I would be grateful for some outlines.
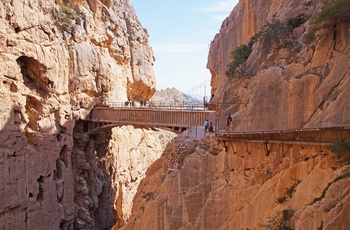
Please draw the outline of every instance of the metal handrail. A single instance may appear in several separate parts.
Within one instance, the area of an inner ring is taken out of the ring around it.
[[[208,109],[202,102],[192,101],[185,101],[179,102],[181,101],[145,101],[141,103],[142,102],[129,101],[125,101],[127,102],[105,102],[101,105],[104,107],[123,108],[145,108],[160,109],[164,109],[185,110],[208,110]]]

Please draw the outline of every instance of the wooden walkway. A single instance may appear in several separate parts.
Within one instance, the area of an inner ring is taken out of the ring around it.
[[[334,127],[311,128],[295,129],[281,130],[259,131],[237,131],[229,132],[231,131],[218,130],[215,135],[218,141],[222,143],[226,150],[229,142],[238,142],[242,141],[247,142],[259,142],[265,144],[267,149],[268,144],[278,143],[287,144],[311,145],[322,146],[329,146],[332,142],[337,141],[349,141],[350,133],[350,126],[336,126]]]
[[[187,129],[191,126],[203,126],[205,120],[208,116],[216,111],[202,110],[175,110],[159,109],[143,107],[95,107],[90,113],[86,121],[88,121],[88,126],[86,131],[91,135],[105,128],[121,125],[131,125],[145,127],[159,127],[181,132]]]
[[[119,107],[95,107],[90,113],[86,121],[85,131],[91,135],[96,134],[104,129],[109,129],[116,126],[129,125],[152,128],[157,127],[179,132],[186,130],[190,130],[190,127],[203,126],[205,119],[212,117],[215,111],[200,109],[187,109],[182,108],[170,109],[162,107],[137,107],[121,106]],[[229,142],[259,142],[265,144],[268,150],[268,144],[275,143],[309,145],[326,146],[335,141],[349,141],[350,135],[350,126],[337,126],[333,127],[325,127],[307,128],[280,130],[270,130],[254,131],[250,130],[242,131],[233,131],[215,130],[215,138],[222,143],[227,151]]]

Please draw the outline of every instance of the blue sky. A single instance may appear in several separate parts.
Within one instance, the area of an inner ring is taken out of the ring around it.
[[[214,38],[215,34],[219,32],[221,24],[226,17],[228,16],[239,0],[180,0],[176,1],[158,0],[130,0],[142,25],[147,29],[150,36],[149,43],[153,50],[156,59],[154,69],[156,80],[157,90],[175,87],[184,93],[188,93],[193,96],[210,96],[210,73],[206,66],[210,43]]]

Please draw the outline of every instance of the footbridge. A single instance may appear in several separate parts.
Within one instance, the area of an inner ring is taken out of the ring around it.
[[[89,135],[93,135],[104,129],[110,128],[116,126],[129,125],[154,128],[155,127],[171,130],[177,132],[181,132],[188,129],[192,126],[203,126],[204,121],[209,117],[209,115],[215,112],[209,110],[204,106],[200,104],[186,104],[164,103],[139,105],[120,103],[110,103],[93,108],[86,120],[86,124],[85,129]]]
[[[262,143],[265,147],[267,154],[269,151],[269,146],[274,143],[298,145],[328,146],[335,141],[349,141],[350,135],[350,127],[348,123],[343,124],[330,127],[316,127],[289,129],[269,130],[236,130],[232,131],[220,130],[215,128],[215,132],[211,134],[204,132],[203,125],[205,119],[209,118],[213,119],[218,117],[214,113],[219,111],[212,111],[202,104],[177,103],[165,102],[143,104],[117,103],[109,103],[102,106],[98,106],[93,109],[85,120],[85,131],[90,135],[94,135],[101,131],[115,126],[130,125],[142,127],[157,128],[161,128],[171,130],[175,132],[182,132],[186,130],[191,131],[194,126],[195,137],[200,138],[207,135],[211,135],[215,138],[225,147],[226,151],[231,143],[236,142],[255,142]],[[218,119],[213,127],[220,127]]]

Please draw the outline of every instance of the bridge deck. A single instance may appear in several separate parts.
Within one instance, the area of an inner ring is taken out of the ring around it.
[[[103,127],[107,127],[121,125],[133,125],[151,127],[164,127],[182,129],[187,129],[191,126],[195,125],[202,126],[206,118],[215,111],[203,110],[171,110],[159,109],[131,107],[95,107],[91,112],[89,117],[85,119],[94,123],[92,127],[89,127],[89,132],[100,129]]]

